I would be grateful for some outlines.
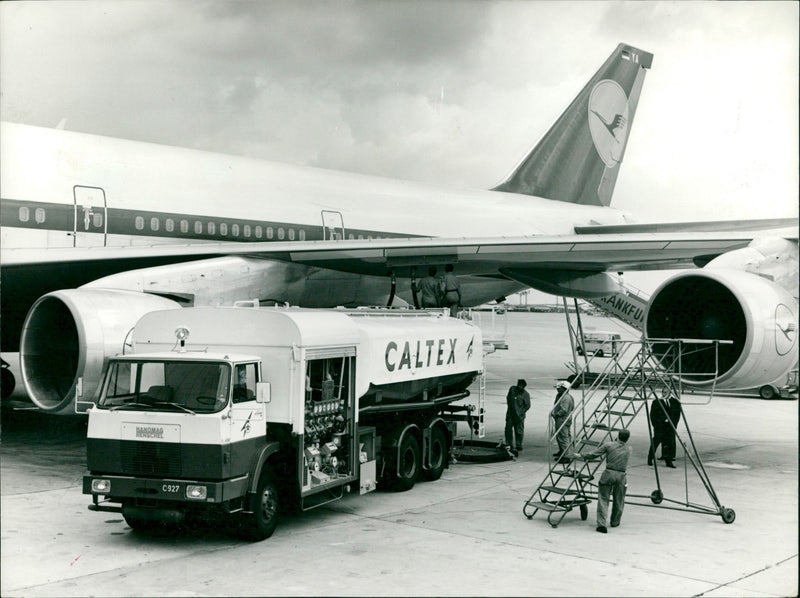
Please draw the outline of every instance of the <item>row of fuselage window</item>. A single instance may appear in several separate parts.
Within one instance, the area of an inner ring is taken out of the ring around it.
[[[306,240],[306,230],[300,229],[255,225],[256,226],[211,222],[194,221],[193,226],[194,234],[216,236],[218,227],[220,236],[228,236],[230,228],[230,236],[261,239],[265,237],[270,240],[276,238],[280,240],[287,239],[291,241],[297,239],[301,241]],[[46,219],[46,209],[37,207],[34,211],[34,219],[37,224],[43,224]],[[99,228],[103,226],[103,213],[90,213],[91,223],[94,228]],[[31,219],[30,208],[23,206],[19,208],[19,222],[27,222]],[[149,230],[157,233],[161,227],[161,220],[157,217],[150,217]],[[175,232],[176,220],[167,217],[164,221],[164,230],[169,233]],[[177,222],[181,234],[189,234],[190,223],[187,219],[183,219]],[[137,216],[134,221],[135,229],[142,232],[145,228],[145,217]],[[373,239],[372,235],[365,236],[361,234],[355,235],[349,232],[348,239]],[[327,237],[341,239],[341,231],[333,230]]]

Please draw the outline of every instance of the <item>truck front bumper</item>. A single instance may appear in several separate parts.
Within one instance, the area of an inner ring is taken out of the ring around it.
[[[249,475],[216,482],[191,480],[158,479],[113,475],[86,475],[83,479],[83,494],[92,495],[93,503],[89,510],[121,512],[121,507],[106,505],[110,503],[134,502],[156,506],[164,502],[191,504],[220,504],[241,498],[247,494]]]

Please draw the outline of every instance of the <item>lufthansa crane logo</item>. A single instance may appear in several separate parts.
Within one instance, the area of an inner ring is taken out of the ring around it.
[[[794,314],[790,308],[783,304],[779,304],[776,309],[775,316],[775,336],[776,350],[779,355],[785,355],[794,348],[797,335],[797,325]]]
[[[627,139],[629,118],[629,110],[628,99],[622,87],[616,82],[612,80],[602,80],[596,84],[590,95],[588,106],[588,117],[589,127],[593,142],[599,156],[609,169],[614,167],[621,161]]]

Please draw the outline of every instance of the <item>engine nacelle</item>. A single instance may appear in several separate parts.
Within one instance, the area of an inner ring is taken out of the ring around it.
[[[139,318],[147,312],[178,307],[176,302],[157,296],[131,291],[92,289],[58,290],[44,295],[33,304],[25,319],[20,342],[20,358],[22,378],[29,397],[42,410],[59,414],[73,414],[76,396],[83,401],[94,401],[101,382],[101,377],[107,358],[123,352],[126,337]]]
[[[715,385],[720,388],[733,389],[753,388],[785,376],[797,361],[798,304],[784,288],[760,276],[736,270],[703,269],[682,272],[662,283],[652,296],[645,314],[645,334],[647,338],[703,339],[732,340],[732,345],[719,345],[718,367],[713,346],[698,344],[684,345],[681,368],[684,383],[701,387]],[[655,346],[656,353],[666,349]]]

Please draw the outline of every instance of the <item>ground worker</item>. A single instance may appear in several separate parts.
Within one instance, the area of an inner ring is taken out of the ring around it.
[[[665,465],[670,468],[675,468],[673,461],[676,454],[676,433],[675,429],[680,419],[681,407],[680,403],[672,394],[668,387],[663,387],[661,397],[653,402],[650,409],[650,420],[653,431],[652,443],[648,453],[647,464],[652,466],[658,446],[661,445],[661,458],[665,461]]]
[[[606,467],[598,483],[598,494],[596,532],[607,533],[607,516],[609,500],[613,496],[613,504],[610,522],[610,527],[616,527],[620,525],[623,511],[627,485],[626,478],[626,471],[632,451],[632,447],[626,443],[631,435],[628,429],[619,430],[618,441],[607,441],[594,451],[584,455],[576,454],[575,458],[590,460],[600,457],[605,456],[606,460]]]
[[[550,414],[554,422],[553,430],[556,436],[558,447],[558,451],[553,455],[561,462],[569,462],[569,452],[568,448],[571,443],[572,412],[574,408],[574,400],[569,392],[570,384],[565,381],[561,381],[556,384],[557,393],[555,401],[555,405]]]
[[[421,294],[420,303],[422,308],[436,308],[441,307],[441,298],[440,285],[436,278],[437,268],[434,266],[428,266],[428,276],[419,281],[418,288]]]
[[[455,317],[462,303],[461,296],[460,285],[457,278],[454,273],[454,266],[448,263],[445,267],[445,275],[443,279],[442,286],[443,301],[442,306],[450,308],[450,313],[451,317]]]
[[[510,450],[516,450],[517,455],[522,450],[523,446],[524,429],[526,412],[530,409],[531,402],[529,393],[525,390],[526,382],[524,379],[519,379],[516,386],[511,386],[507,394],[507,408],[505,428],[505,441]]]

